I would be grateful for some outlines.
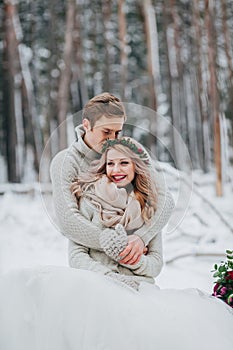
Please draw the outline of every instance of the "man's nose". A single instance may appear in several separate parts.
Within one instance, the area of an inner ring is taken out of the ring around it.
[[[112,139],[110,140],[115,139],[117,138],[117,133],[113,131],[108,135],[108,139]]]

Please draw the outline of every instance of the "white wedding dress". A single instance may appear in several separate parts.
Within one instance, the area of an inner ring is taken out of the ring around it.
[[[0,277],[0,350],[113,350],[117,349],[156,350],[205,350],[231,349],[233,342],[233,314],[231,308],[216,298],[207,295],[196,289],[176,290],[169,289],[161,290],[150,284],[142,283],[139,292],[94,272],[62,267],[48,266],[11,272]]]

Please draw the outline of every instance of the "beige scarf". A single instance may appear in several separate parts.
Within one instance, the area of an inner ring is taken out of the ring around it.
[[[109,227],[113,227],[119,223],[123,225],[126,230],[133,230],[138,228],[142,226],[144,222],[141,215],[141,209],[139,201],[135,198],[134,191],[128,194],[125,188],[119,188],[112,182],[108,179],[106,175],[103,175],[100,179],[90,185],[86,186],[85,190],[82,194],[82,197],[89,199],[92,204],[96,206],[99,210],[100,215],[100,219],[104,226]]]

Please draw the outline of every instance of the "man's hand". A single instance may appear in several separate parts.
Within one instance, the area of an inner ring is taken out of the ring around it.
[[[137,264],[140,260],[141,257],[144,252],[144,247],[145,249],[144,243],[141,238],[136,235],[133,234],[128,236],[128,243],[126,247],[119,255],[120,258],[123,258],[117,262],[124,264],[132,265]]]

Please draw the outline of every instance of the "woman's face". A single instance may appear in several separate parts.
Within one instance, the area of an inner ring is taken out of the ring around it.
[[[131,183],[134,178],[135,174],[135,166],[132,160],[126,156],[126,155],[121,152],[114,149],[110,149],[107,154],[106,167],[106,173],[108,178],[118,186],[116,187],[124,187]]]

